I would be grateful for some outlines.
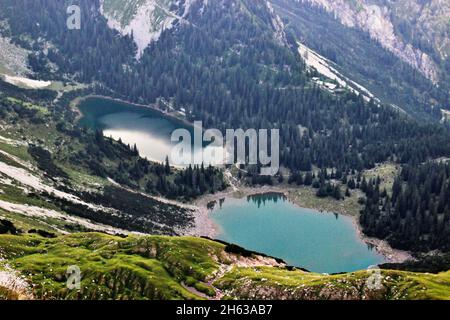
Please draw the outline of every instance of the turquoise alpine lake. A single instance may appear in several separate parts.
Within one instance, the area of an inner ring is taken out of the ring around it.
[[[376,252],[374,248],[365,243],[359,236],[351,217],[301,208],[288,201],[283,195],[277,194],[254,195],[244,199],[227,198],[217,203],[209,203],[210,217],[219,228],[217,239],[236,244],[250,250],[281,258],[290,265],[307,269],[313,272],[328,273],[348,272],[365,269],[371,266],[385,262],[385,258]]]

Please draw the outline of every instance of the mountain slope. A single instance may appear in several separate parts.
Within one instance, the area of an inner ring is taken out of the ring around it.
[[[207,128],[280,128],[281,163],[298,185],[304,184],[324,197],[335,191],[336,198],[342,199],[340,187],[359,188],[378,201],[382,192],[376,179],[362,180],[362,173],[386,162],[415,171],[421,163],[450,156],[450,136],[447,125],[438,123],[446,96],[424,76],[360,30],[344,26],[323,9],[281,0],[217,0],[213,1],[79,0],[83,16],[81,31],[66,29],[66,8],[70,1],[26,0],[1,0],[0,5],[1,35],[8,40],[8,51],[28,53],[29,70],[16,70],[38,81],[81,82],[71,91],[48,89],[28,91],[0,80],[0,230],[14,235],[0,236],[2,266],[0,273],[8,281],[0,282],[0,296],[15,297],[27,295],[3,284],[26,277],[35,298],[154,298],[161,299],[228,298],[366,299],[411,298],[448,298],[448,272],[434,275],[384,270],[383,288],[375,292],[367,289],[368,272],[326,276],[288,268],[270,258],[257,256],[231,246],[202,239],[151,236],[143,238],[133,234],[180,235],[193,225],[192,207],[158,197],[188,201],[204,193],[213,193],[226,187],[222,172],[215,170],[180,171],[141,159],[136,149],[79,127],[75,107],[77,99],[92,94],[106,95],[169,111],[185,109],[187,121],[202,120]],[[84,273],[83,290],[79,292],[68,291],[65,285],[66,264],[78,264]],[[238,175],[245,182],[256,185],[277,183],[285,177],[260,177],[258,167],[249,166]],[[439,211],[430,211],[422,229],[448,226],[450,220],[441,219]],[[344,78],[360,90],[355,81],[369,88],[381,102],[357,94],[341,82]],[[329,72],[312,68],[310,59],[327,65]],[[412,230],[413,219],[399,220],[399,226]],[[406,114],[382,102],[401,105]],[[370,220],[375,226],[382,215],[377,213]],[[91,233],[87,231],[115,233],[122,237]],[[391,201],[387,190],[382,197],[384,203]],[[198,184],[196,177],[202,175],[207,184]],[[432,249],[447,248],[440,243]],[[408,241],[413,246],[415,233]]]
[[[122,238],[98,234],[76,234],[48,240],[37,236],[22,236],[0,235],[1,258],[0,270],[5,263],[22,273],[29,285],[28,297],[51,299],[219,299],[227,298],[242,299],[304,299],[308,300],[327,299],[449,299],[450,276],[448,272],[435,275],[385,270],[381,272],[380,287],[372,290],[369,284],[372,273],[367,271],[331,276],[315,274],[297,269],[286,268],[282,262],[234,247],[204,239],[191,238],[145,237],[130,236]],[[81,290],[71,290],[66,287],[66,270],[71,265],[79,266],[81,273]],[[0,298],[13,297],[16,291],[0,283]]]
[[[322,6],[328,11],[334,13],[345,26],[356,27],[368,33],[386,48],[421,72],[428,78],[434,82],[438,82],[441,77],[439,69],[442,61],[450,57],[450,26],[449,22],[450,10],[450,2],[441,0],[415,1],[407,0],[394,1],[384,0],[359,0],[355,1],[335,0],[307,0],[312,3]]]
[[[285,21],[286,28],[298,38],[301,43],[322,55],[334,63],[336,68],[347,77],[369,89],[372,93],[382,101],[401,108],[410,114],[420,119],[430,119],[429,115],[434,114],[435,121],[441,119],[440,110],[450,106],[449,92],[444,77],[441,84],[436,85],[417,69],[413,65],[415,64],[396,55],[368,33],[356,27],[351,27],[343,24],[339,18],[335,19],[335,13],[326,11],[322,6],[318,6],[308,1],[280,0],[273,0],[273,4],[276,11]],[[344,12],[354,19],[353,11],[349,10]],[[351,2],[345,2],[347,6],[351,6]],[[364,11],[366,16],[370,16],[368,12]],[[448,72],[443,72],[444,76]]]
[[[141,57],[143,52],[152,41],[157,41],[163,31],[173,28],[177,22],[186,22],[184,19],[189,12],[191,4],[197,0],[174,1],[172,0],[139,0],[131,1],[109,0],[101,0],[100,12],[107,18],[109,27],[117,30],[123,35],[132,35],[135,42],[138,48],[138,58]]]
[[[339,51],[339,57],[345,56],[353,46],[341,38],[349,30],[340,28],[333,40],[321,29],[305,28],[306,36],[293,30],[281,32],[283,24],[273,11],[278,9],[262,0],[209,1],[207,5],[202,1],[192,2],[185,19],[191,23],[179,23],[172,29],[163,31],[158,40],[151,43],[139,60],[134,59],[137,51],[131,35],[122,37],[115,29],[109,28],[105,17],[100,14],[101,2],[81,1],[80,6],[85,17],[83,27],[75,32],[65,28],[64,2],[6,0],[1,3],[0,17],[9,25],[8,36],[15,42],[35,48],[40,62],[35,66],[41,76],[56,79],[73,79],[87,84],[96,83],[89,88],[92,92],[172,110],[185,110],[187,121],[202,120],[205,126],[224,130],[228,128],[281,128],[281,164],[291,170],[311,171],[312,166],[334,168],[340,170],[372,168],[376,163],[387,161],[421,161],[448,155],[447,143],[432,144],[428,141],[446,141],[444,126],[421,123],[397,112],[397,108],[378,107],[377,103],[370,103],[342,88],[330,92],[317,85],[315,71],[308,70],[298,51],[298,41],[303,37],[327,44],[347,46],[346,51]],[[366,77],[347,76],[351,66],[349,57],[343,60],[348,66],[344,75],[372,91],[377,97],[389,92],[390,103],[399,104],[419,120],[441,120],[439,91],[430,82],[405,63],[365,40],[360,43],[358,37],[353,57],[358,57],[359,75],[375,72],[373,87]],[[255,184],[262,179],[257,174],[258,167],[247,171]],[[378,63],[373,66],[363,59],[366,52],[371,53]],[[26,8],[23,16],[15,17],[16,8]],[[382,66],[387,64],[396,67],[383,73]],[[306,129],[307,135],[299,134],[299,127]],[[47,18],[49,14],[56,17],[50,24]],[[320,16],[324,23],[329,23],[328,16]],[[56,72],[48,67],[53,64],[59,66]],[[126,16],[121,10],[116,16]],[[144,5],[148,2],[129,2]],[[53,48],[46,50],[50,42]],[[438,106],[432,109],[433,101]],[[427,134],[418,134],[423,129]]]
[[[26,231],[36,229],[59,234],[83,230],[92,230],[123,234],[133,232],[173,235],[182,233],[193,225],[192,207],[180,203],[201,194],[223,190],[226,186],[221,172],[213,168],[194,168],[189,171],[179,170],[140,158],[137,149],[105,137],[99,132],[94,132],[80,128],[76,123],[78,113],[69,106],[74,97],[67,93],[56,100],[56,92],[48,90],[25,90],[0,81],[0,215],[4,218],[15,217],[27,225]],[[213,190],[205,190],[212,186]],[[75,92],[76,97],[81,92]]]
[[[354,3],[345,1],[341,3],[322,1],[311,1],[312,4],[318,5],[335,14],[344,26],[357,28],[369,33],[372,39],[379,41],[384,48],[396,56],[401,61],[411,66],[411,70],[395,60],[385,67],[384,63],[393,59],[380,49],[375,48],[375,52],[364,52],[363,56],[370,55],[378,60],[376,68],[383,65],[385,73],[394,75],[388,91],[389,82],[373,75],[374,70],[368,70],[362,75],[358,74],[354,77],[353,69],[364,68],[356,64],[354,59],[351,68],[344,67],[352,80],[374,88],[383,102],[390,103],[403,109],[412,114],[423,118],[428,113],[436,113],[450,106],[446,77],[445,64],[446,41],[448,37],[445,21],[447,4],[432,3],[421,10],[421,18],[422,34],[430,29],[442,31],[434,31],[433,44],[441,39],[442,46],[439,50],[429,49],[431,50],[420,49],[426,41],[409,38],[402,36],[399,29],[407,29],[410,35],[420,34],[411,28],[412,21],[405,18],[401,19],[393,13],[405,11],[406,2],[385,7],[381,4]],[[179,24],[192,23],[195,27],[198,22],[196,12],[204,13],[208,6],[215,7],[216,3],[206,3],[200,0],[177,3],[169,2],[160,3],[153,1],[125,2],[125,5],[120,5],[121,1],[102,1],[102,8],[107,7],[110,11],[102,10],[103,14],[107,17],[109,26],[118,30],[123,34],[133,35],[138,47],[138,58],[150,41],[158,39],[165,29],[179,29]],[[267,2],[265,6],[261,0],[262,7],[267,6],[265,14],[260,10],[255,16],[270,15],[275,37],[286,44],[285,25],[273,9],[272,2]],[[275,0],[273,4],[285,10],[298,2],[291,0],[281,3]],[[438,22],[430,23],[432,15],[439,15]],[[443,91],[432,85],[440,80]],[[420,71],[422,76],[414,74],[413,69]],[[414,14],[419,14],[416,3]],[[386,67],[393,67],[392,71],[386,71]],[[334,37],[333,42],[343,38]],[[349,49],[355,44],[350,42]],[[374,49],[375,44],[368,44]],[[314,37],[320,34],[313,32]],[[347,53],[354,56],[355,52]],[[313,44],[313,50],[318,48]],[[201,21],[197,27],[201,28]],[[430,84],[426,79],[431,80]]]

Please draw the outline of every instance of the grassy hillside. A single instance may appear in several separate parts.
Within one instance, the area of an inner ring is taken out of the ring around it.
[[[205,239],[185,237],[170,237],[154,236],[144,237],[130,236],[126,238],[115,237],[96,233],[81,233],[48,239],[32,235],[20,236],[0,235],[1,256],[5,259],[0,263],[16,270],[30,283],[29,291],[35,298],[56,299],[208,299],[212,298],[275,299],[450,299],[450,272],[433,275],[396,271],[383,271],[382,290],[371,290],[367,287],[366,282],[371,273],[364,271],[354,273],[337,275],[320,275],[286,267],[271,258],[258,256],[244,251],[242,255],[233,253],[230,246]],[[72,265],[77,265],[82,272],[81,290],[69,290],[66,286],[66,269]],[[18,298],[18,294],[0,285],[0,298]]]

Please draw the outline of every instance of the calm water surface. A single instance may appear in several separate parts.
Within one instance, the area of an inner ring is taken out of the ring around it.
[[[220,228],[218,239],[237,244],[248,249],[284,259],[288,264],[305,268],[314,272],[329,273],[346,272],[360,270],[384,262],[384,257],[376,253],[374,249],[370,247],[360,239],[350,217],[301,208],[292,204],[283,196],[276,194],[250,196],[246,199],[226,199],[221,206],[218,202],[210,213],[210,217]]]

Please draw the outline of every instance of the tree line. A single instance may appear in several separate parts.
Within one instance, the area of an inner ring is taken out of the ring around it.
[[[393,184],[392,195],[380,189],[380,183],[378,179],[371,180],[364,188],[367,198],[364,210],[362,212],[360,220],[366,234],[388,240],[394,247],[408,250],[425,252],[437,249],[444,251],[450,251],[450,163],[443,163],[429,162],[419,166],[405,166]]]

